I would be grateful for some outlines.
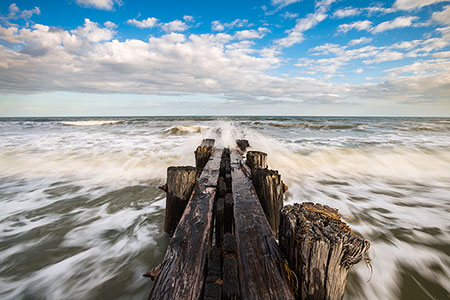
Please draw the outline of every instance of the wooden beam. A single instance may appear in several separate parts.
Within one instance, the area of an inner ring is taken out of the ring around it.
[[[150,295],[148,299],[163,299],[167,300],[190,299],[198,299],[201,295],[206,275],[206,268],[207,258],[210,248],[210,242],[211,238],[214,201],[216,194],[222,149],[214,149],[212,154],[195,186],[192,196],[176,229],[173,237],[169,243],[168,248]]]
[[[241,299],[251,300],[270,299],[295,299],[289,285],[284,269],[284,261],[277,243],[272,233],[271,228],[266,218],[251,181],[249,177],[250,171],[243,161],[240,153],[236,150],[231,150],[231,163],[232,187],[234,202],[234,217],[235,233],[238,251],[239,269]]]

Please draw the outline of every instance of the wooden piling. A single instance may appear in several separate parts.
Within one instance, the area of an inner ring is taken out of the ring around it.
[[[349,269],[355,264],[362,260],[370,246],[368,241],[352,233],[349,227],[341,220],[338,211],[325,205],[315,204],[306,202],[285,206],[281,211],[279,235],[280,248],[287,258],[290,268],[296,275],[295,279],[298,287],[295,292],[297,299],[316,299],[339,300],[343,297]]]
[[[239,150],[243,151],[241,152],[246,152],[247,148],[251,146],[250,145],[248,141],[249,140],[241,139],[237,139],[236,142],[236,144]]]
[[[191,196],[194,187],[196,175],[196,168],[188,166],[181,166],[179,167],[169,167],[167,171],[166,200],[165,223],[164,228],[165,232],[172,235],[175,230],[189,200]]]
[[[253,184],[267,219],[275,236],[276,236],[277,238],[280,220],[280,210],[282,209],[283,205],[284,184],[277,170],[261,169],[252,169],[252,178]]]
[[[215,142],[215,140],[213,139],[203,139],[202,143],[197,148],[194,153],[196,162],[196,167],[200,169],[203,169],[212,153]]]
[[[267,154],[263,152],[257,151],[248,151],[246,157],[246,162],[250,169],[263,169],[268,167],[267,160]]]

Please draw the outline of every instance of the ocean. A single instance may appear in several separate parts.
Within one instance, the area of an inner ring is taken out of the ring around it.
[[[194,151],[203,138],[215,138],[218,146],[233,146],[236,138],[247,138],[253,149],[268,153],[270,168],[278,170],[289,189],[285,196],[285,204],[307,201],[321,203],[336,208],[346,216],[353,231],[371,241],[372,270],[362,262],[351,270],[344,299],[450,299],[450,118],[310,117],[88,117],[84,118],[0,118],[0,299],[147,299],[153,281],[141,276],[162,261],[169,239],[163,232],[165,196],[157,187],[165,182],[166,168],[172,165],[194,165]]]

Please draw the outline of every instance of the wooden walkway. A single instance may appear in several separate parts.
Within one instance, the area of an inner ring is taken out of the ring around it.
[[[308,263],[302,261],[296,242],[300,238],[294,238],[301,234],[300,239],[309,233],[300,232],[305,225],[300,228],[290,221],[293,217],[303,219],[306,215],[302,209],[283,209],[283,194],[287,188],[281,180],[278,172],[267,168],[267,154],[255,151],[247,152],[246,162],[243,157],[249,144],[246,140],[237,140],[238,149],[214,148],[214,140],[205,139],[195,152],[196,167],[169,167],[167,184],[160,188],[167,192],[166,218],[165,231],[173,235],[162,263],[145,275],[155,280],[148,299],[165,299],[169,300],[188,299],[210,300],[225,299],[248,299],[252,300],[269,299],[325,299],[342,299],[349,267],[341,267],[331,266],[331,270],[338,270],[342,273],[327,275],[328,265],[322,261],[324,253],[315,260],[314,252],[310,257]],[[317,291],[312,284],[312,289],[303,291],[302,278],[304,269],[309,266],[322,265],[324,270],[311,269],[311,274],[322,274],[322,283],[316,283],[323,290]],[[361,238],[353,249],[351,260],[353,264],[362,259],[370,244]],[[336,248],[330,239],[318,241],[319,245],[327,243],[330,254],[344,256],[345,245],[341,243],[340,248]],[[329,292],[325,291],[326,282],[330,287],[335,276],[341,287]],[[318,220],[328,217],[329,213],[318,213]],[[275,237],[280,227],[280,241],[281,249]],[[307,246],[315,249],[315,239]],[[328,209],[321,206],[314,212]],[[341,229],[339,222],[335,228]],[[312,219],[308,224],[316,222]],[[338,260],[334,264],[341,265]]]

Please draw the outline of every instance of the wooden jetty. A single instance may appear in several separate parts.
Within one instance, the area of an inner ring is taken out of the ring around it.
[[[267,154],[257,151],[246,151],[250,146],[247,140],[236,140],[237,148],[215,148],[213,139],[205,139],[195,152],[196,167],[168,167],[167,183],[160,188],[167,192],[165,231],[172,236],[164,260],[145,275],[155,280],[149,299],[245,300],[276,299],[342,299],[349,269],[364,258],[370,245],[368,241],[352,233],[350,229],[342,220],[337,210],[320,204],[300,203],[283,207],[283,194],[288,190],[277,171],[268,169]]]

